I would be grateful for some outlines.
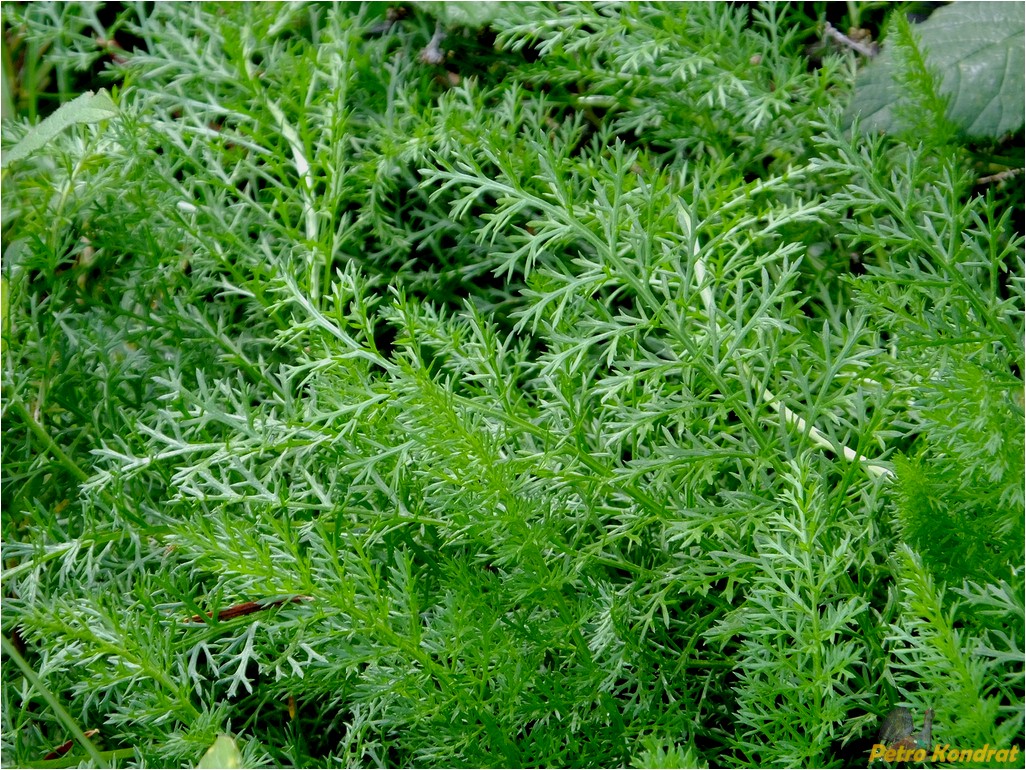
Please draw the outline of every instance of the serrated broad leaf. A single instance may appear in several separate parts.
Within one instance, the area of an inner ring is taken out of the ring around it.
[[[1016,130],[1023,125],[1024,111],[1024,7],[1017,3],[981,2],[977,3],[956,3],[939,9],[926,21],[915,28],[930,68],[940,77],[940,93],[950,99],[946,117],[970,137],[997,137]],[[860,73],[844,121],[850,125],[856,116],[865,132],[881,131],[891,133],[902,129],[895,109],[902,97],[897,81],[898,67],[892,46],[885,45],[882,54]]]
[[[63,105],[55,112],[29,131],[22,140],[4,154],[1,167],[6,167],[11,163],[24,158],[49,143],[61,132],[72,125],[86,123],[94,123],[114,117],[119,113],[117,107],[105,89],[101,89],[97,92],[86,92],[70,102]]]

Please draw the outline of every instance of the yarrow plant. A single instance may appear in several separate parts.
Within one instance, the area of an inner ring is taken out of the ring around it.
[[[934,711],[933,736],[951,746],[1023,744],[1023,214],[1000,186],[976,185],[971,159],[948,126],[893,137],[867,136],[840,123],[858,64],[854,51],[830,47],[808,61],[822,22],[789,5],[659,4],[360,5],[156,3],[134,6],[4,5],[7,40],[48,63],[17,79],[12,105],[23,116],[5,121],[3,297],[3,754],[10,766],[194,766],[221,733],[233,736],[246,766],[604,767],[849,766],[866,761],[881,718],[895,706]],[[84,70],[110,91],[111,113],[77,114],[28,151],[45,74],[70,93]],[[920,104],[943,105],[926,70],[904,83]],[[897,43],[917,51],[907,23]]]

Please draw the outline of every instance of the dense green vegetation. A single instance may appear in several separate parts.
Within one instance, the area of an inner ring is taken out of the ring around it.
[[[5,4],[5,151],[55,108],[88,88],[108,87],[117,109],[75,122],[3,170],[3,763],[16,766],[193,766],[221,732],[233,735],[248,766],[603,767],[864,766],[881,717],[896,705],[935,712],[934,739],[953,746],[1023,745],[1024,580],[1023,289],[1022,194],[1014,180],[976,182],[1022,148],[1021,135],[971,145],[951,123],[908,23],[895,25],[911,127],[886,138],[844,125],[860,56],[822,36],[822,22],[881,30],[905,8],[868,5],[382,5],[160,3],[139,5]],[[43,759],[71,738],[65,758]]]

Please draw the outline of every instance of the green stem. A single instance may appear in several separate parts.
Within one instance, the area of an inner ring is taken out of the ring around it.
[[[68,471],[81,482],[87,481],[89,477],[53,440],[47,432],[31,414],[20,401],[14,401],[11,405],[15,412],[22,417],[33,434],[43,443],[45,447],[58,461]]]
[[[44,770],[56,770],[75,767],[81,764],[81,758],[77,756],[65,756],[54,760],[43,760],[26,764],[26,767]],[[119,762],[133,759],[136,755],[136,748],[125,748],[101,752],[100,756],[110,765]]]
[[[11,408],[24,419],[31,432],[42,442],[44,446],[71,475],[83,483],[89,480],[89,475],[68,455],[57,445],[47,432],[31,414],[20,400],[16,400],[11,402]],[[125,517],[144,530],[148,529],[148,524],[144,518],[133,513],[128,506],[120,506],[109,492],[101,489],[99,493],[100,498],[113,510],[120,510]]]
[[[0,644],[4,653],[14,661],[31,685],[51,707],[60,722],[64,724],[75,740],[79,742],[97,767],[104,767],[108,766],[99,752],[93,744],[85,735],[76,722],[44,684],[33,669],[18,652],[12,643],[4,636],[0,636]]]

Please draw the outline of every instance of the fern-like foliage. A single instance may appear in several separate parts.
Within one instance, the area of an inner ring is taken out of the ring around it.
[[[846,766],[866,759],[856,748],[893,704],[936,710],[935,734],[950,743],[1021,744],[1023,579],[1022,240],[1001,194],[972,195],[966,162],[953,142],[909,143],[848,137],[838,126],[839,103],[854,74],[851,53],[829,53],[813,71],[803,56],[817,22],[786,6],[517,4],[478,30],[431,6],[402,15],[379,6],[158,4],[128,8],[102,31],[131,41],[106,71],[120,114],[108,122],[74,127],[4,173],[4,632],[64,711],[42,708],[29,679],[4,667],[4,762],[29,765],[66,740],[68,722],[93,729],[103,759],[192,767],[220,733],[232,733],[248,766]],[[67,31],[102,19],[34,6],[4,6],[5,22],[64,61],[87,49],[89,67],[112,48]],[[31,131],[29,120],[5,122],[4,146]],[[420,56],[443,32],[445,57]]]

